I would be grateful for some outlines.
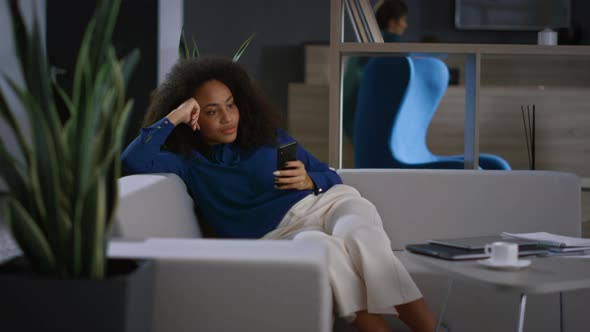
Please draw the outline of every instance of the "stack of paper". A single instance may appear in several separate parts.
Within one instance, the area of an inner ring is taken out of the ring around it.
[[[531,240],[537,241],[541,245],[548,247],[550,251],[558,252],[590,251],[590,239],[571,237],[553,234],[545,232],[523,233],[511,233],[503,232],[501,236],[508,238]]]

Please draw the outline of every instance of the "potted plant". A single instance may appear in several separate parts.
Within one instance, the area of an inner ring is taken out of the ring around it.
[[[4,331],[145,331],[150,330],[152,263],[145,261],[107,259],[107,242],[117,203],[117,181],[120,175],[120,156],[124,131],[132,103],[126,97],[126,83],[139,57],[137,50],[122,60],[117,58],[111,40],[121,0],[101,0],[85,31],[78,54],[72,90],[69,94],[50,78],[49,67],[36,19],[29,34],[26,28],[16,0],[8,0],[16,50],[24,80],[23,88],[5,76],[8,85],[20,102],[30,128],[30,137],[25,137],[22,124],[16,119],[2,92],[0,96],[0,118],[12,130],[23,158],[17,158],[9,153],[4,142],[0,139],[0,177],[6,183],[9,193],[2,201],[4,219],[24,256],[0,266],[0,323]],[[58,110],[62,106],[70,115],[65,121],[60,120]]]
[[[193,37],[192,41],[193,47],[192,51],[191,51],[186,40],[184,32],[184,28],[182,28],[180,38],[179,37],[178,54],[180,59],[199,58],[200,54],[198,47]],[[240,46],[232,58],[233,62],[237,62],[248,47],[254,38],[255,34],[251,34]]]

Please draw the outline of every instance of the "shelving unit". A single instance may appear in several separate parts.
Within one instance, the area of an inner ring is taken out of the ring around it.
[[[466,169],[477,169],[478,165],[479,145],[479,106],[481,59],[483,55],[544,55],[555,56],[559,55],[574,56],[590,56],[590,46],[549,46],[527,45],[483,44],[456,44],[388,43],[381,44],[371,43],[353,43],[343,42],[345,14],[342,0],[331,0],[330,35],[330,62],[329,115],[329,165],[338,168],[342,166],[341,104],[342,98],[342,86],[343,56],[354,55],[366,55],[381,56],[412,53],[464,54],[466,58],[465,71],[465,107],[464,130],[464,152]]]

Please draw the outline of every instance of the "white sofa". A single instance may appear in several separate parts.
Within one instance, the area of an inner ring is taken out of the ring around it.
[[[325,269],[326,254],[322,247],[305,246],[286,241],[200,239],[201,233],[192,208],[192,202],[182,181],[173,174],[130,175],[120,179],[120,201],[114,235],[134,242],[112,242],[108,253],[113,257],[147,257],[156,259],[155,297],[153,323],[154,331],[325,331],[333,329],[331,294]],[[581,209],[579,179],[573,174],[537,171],[397,170],[351,170],[338,171],[345,183],[353,186],[375,204],[381,215],[394,250],[402,250],[406,244],[423,242],[431,238],[495,234],[505,231],[514,232],[545,231],[571,236],[580,236]],[[472,286],[455,283],[444,318],[452,331],[501,331],[516,329],[518,296],[499,294]],[[525,318],[525,331],[553,331],[559,328],[559,296],[529,296]],[[438,312],[445,294],[446,279],[429,273],[416,266],[407,266],[434,310]],[[583,331],[580,321],[585,315],[577,303],[587,300],[588,293],[578,292],[564,297],[566,331]],[[350,328],[337,319],[334,329],[342,331]]]

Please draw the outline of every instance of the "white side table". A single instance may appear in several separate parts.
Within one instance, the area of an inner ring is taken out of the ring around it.
[[[522,332],[523,330],[527,294],[537,294],[560,293],[560,330],[563,332],[563,313],[562,292],[572,291],[590,288],[590,259],[570,259],[561,257],[526,257],[532,260],[531,266],[523,270],[509,271],[499,271],[486,268],[475,261],[448,261],[410,253],[404,250],[403,252],[396,252],[396,256],[406,265],[417,265],[436,275],[442,275],[449,278],[449,286],[445,302],[442,307],[438,322],[442,321],[448,297],[451,291],[453,280],[471,283],[484,287],[488,287],[500,292],[509,292],[520,294],[520,300],[517,331]]]

